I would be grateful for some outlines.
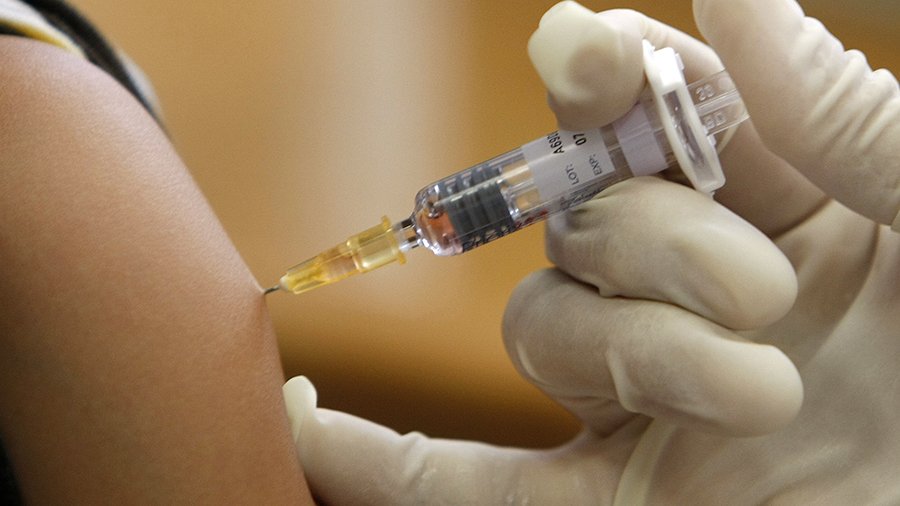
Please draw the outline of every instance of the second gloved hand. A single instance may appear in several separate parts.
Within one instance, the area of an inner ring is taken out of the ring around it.
[[[720,57],[744,98],[752,121],[730,138],[720,157],[729,180],[715,200],[765,233],[790,261],[797,274],[797,300],[784,317],[770,322],[741,316],[776,314],[765,309],[779,307],[778,290],[745,298],[765,280],[737,288],[729,284],[728,263],[750,266],[763,259],[753,250],[729,252],[714,203],[705,211],[662,183],[627,182],[549,226],[548,253],[560,271],[538,275],[520,288],[510,305],[506,342],[521,372],[604,434],[635,411],[655,417],[640,439],[617,486],[619,504],[892,504],[900,501],[900,488],[893,472],[900,464],[900,430],[895,422],[900,403],[897,369],[900,359],[900,253],[900,221],[900,94],[896,80],[887,70],[871,71],[862,53],[846,50],[816,19],[806,18],[794,0],[695,0],[696,22],[716,54],[680,33],[631,12],[610,12],[599,15],[620,20],[618,27],[635,27],[657,46],[673,46],[685,60],[689,80],[720,69]],[[597,113],[583,112],[609,95],[602,87],[585,88],[578,65],[559,66],[544,62],[570,47],[570,55],[585,55],[585,48],[572,48],[543,28],[565,20],[547,17],[532,42],[535,62],[554,98],[550,102],[567,128],[588,128]],[[728,435],[770,430],[787,421],[786,392],[797,391],[774,356],[736,353],[731,360],[716,349],[736,347],[740,339],[778,347],[796,365],[803,383],[803,407],[793,422],[765,436],[739,439]],[[720,338],[720,344],[696,345],[710,335]],[[609,402],[611,384],[619,404]],[[724,253],[731,261],[709,262]],[[760,405],[759,417],[747,412]],[[771,276],[783,267],[774,262]],[[559,8],[575,12],[571,3]]]
[[[688,81],[719,71],[723,60],[745,99],[754,124],[744,124],[720,155],[729,180],[715,201],[665,180],[640,178],[621,183],[548,227],[548,254],[559,268],[534,274],[515,291],[505,317],[504,334],[511,357],[523,375],[581,418],[586,430],[565,446],[540,452],[398,434],[352,416],[315,408],[314,390],[303,378],[284,386],[299,453],[313,491],[328,504],[620,504],[892,503],[900,498],[895,471],[900,465],[900,430],[893,419],[900,408],[900,384],[895,378],[900,356],[900,239],[887,228],[900,208],[900,103],[895,79],[885,72],[871,73],[859,54],[846,52],[816,21],[804,18],[794,0],[696,0],[697,25],[718,52],[687,36],[629,10],[594,14],[568,1],[548,11],[532,40],[529,53],[552,95],[550,102],[564,128],[579,130],[610,122],[627,109],[641,90],[640,42],[644,37],[658,47],[673,46],[684,59]],[[790,76],[788,93],[778,76]]]

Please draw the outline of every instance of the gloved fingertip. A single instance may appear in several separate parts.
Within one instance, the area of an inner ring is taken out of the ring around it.
[[[587,9],[575,1],[571,0],[564,0],[554,5],[546,11],[539,21],[539,27],[542,27],[552,22],[553,19],[560,15],[566,15],[565,12],[569,10],[587,10]]]
[[[725,345],[732,349],[715,357],[718,363],[707,368],[705,400],[701,405],[691,406],[699,410],[688,413],[696,417],[693,421],[698,428],[731,436],[746,437],[763,435],[773,433],[783,428],[797,417],[803,402],[803,385],[798,371],[789,358],[778,349],[772,346],[752,343],[730,342]]]
[[[317,393],[313,385],[307,377],[303,376],[297,376],[287,381],[283,387],[283,393],[289,420],[291,424],[292,438],[296,443],[299,439],[301,428],[307,418],[315,415],[317,400]]]
[[[743,33],[753,34],[754,30],[760,28],[773,19],[799,19],[803,17],[804,13],[800,5],[794,0],[694,0],[693,5],[694,18],[701,33],[715,45],[716,41],[720,39],[724,42],[730,37]]]
[[[803,402],[803,385],[798,371],[789,358],[776,347],[765,345],[751,345],[755,348],[756,363],[745,369],[745,375],[735,374],[733,386],[737,393],[731,409],[724,409],[721,414],[720,425],[726,432],[736,436],[755,436],[773,433],[783,428],[793,421],[799,413]]]
[[[720,329],[681,317],[681,327],[669,325],[669,338],[651,353],[625,346],[607,353],[607,360],[620,403],[629,411],[641,413],[684,427],[716,434],[745,437],[772,433],[788,425],[799,413],[803,400],[802,382],[796,367],[784,353],[772,346],[748,342]]]
[[[635,103],[643,85],[641,42],[642,16],[632,11],[609,11],[597,14],[571,0],[553,6],[544,16],[528,44],[528,53],[550,96],[550,105],[557,116],[560,126],[570,129],[590,128],[609,123],[621,116]]]
[[[709,220],[705,223],[699,218],[691,223],[673,224],[673,233],[667,244],[672,253],[682,259],[683,273],[691,273],[679,292],[671,292],[671,299],[726,327],[737,330],[748,330],[771,325],[786,315],[794,305],[798,292],[798,280],[793,266],[785,255],[767,237],[738,217],[726,211],[718,215],[708,212]]]

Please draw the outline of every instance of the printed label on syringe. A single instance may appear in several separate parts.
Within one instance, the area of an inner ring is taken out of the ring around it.
[[[560,130],[522,146],[522,150],[542,200],[547,200],[568,194],[596,179],[614,172],[614,168],[599,128],[582,132],[575,132]]]

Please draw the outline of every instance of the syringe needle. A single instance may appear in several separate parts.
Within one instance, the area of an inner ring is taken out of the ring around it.
[[[264,296],[269,294],[270,293],[280,290],[281,286],[280,285],[276,285],[272,287],[265,290],[263,294]]]

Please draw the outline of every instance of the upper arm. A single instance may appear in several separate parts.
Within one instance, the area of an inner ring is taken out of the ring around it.
[[[0,237],[0,431],[24,493],[32,502],[126,502],[141,501],[296,503],[305,488],[289,434],[280,389],[282,378],[276,345],[259,288],[161,130],[133,97],[99,69],[48,45],[0,35]]]

